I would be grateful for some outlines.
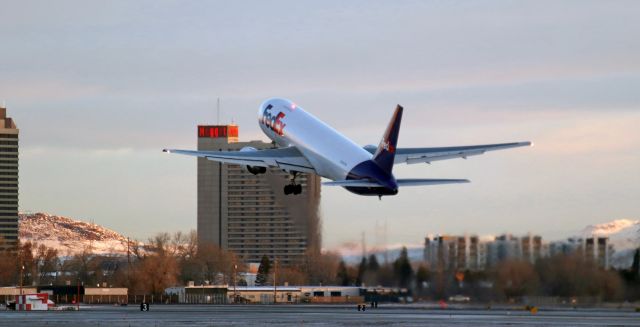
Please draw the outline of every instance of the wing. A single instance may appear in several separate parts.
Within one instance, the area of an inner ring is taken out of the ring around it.
[[[434,161],[461,158],[465,159],[470,156],[479,155],[483,154],[488,151],[502,150],[512,148],[526,146],[531,146],[532,142],[516,142],[512,143],[509,143],[482,145],[447,147],[417,148],[400,148],[396,149],[394,164],[407,163],[407,164],[426,163],[430,163]],[[375,147],[367,146],[364,149],[371,153],[375,152]]]
[[[198,151],[170,149],[164,149],[163,152],[180,154],[204,158],[221,163],[253,166],[262,167],[275,167],[290,171],[295,171],[307,173],[316,173],[315,169],[303,155],[294,147],[286,147],[288,148],[269,149],[250,151]]]
[[[399,187],[408,186],[416,186],[435,185],[448,184],[465,183],[469,183],[470,181],[466,179],[397,179],[397,183]],[[378,183],[374,181],[362,180],[340,180],[336,181],[323,182],[322,185],[329,186],[356,187],[384,187]]]

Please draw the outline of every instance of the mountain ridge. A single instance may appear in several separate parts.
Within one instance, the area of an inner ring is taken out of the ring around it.
[[[112,230],[96,224],[90,223],[67,217],[40,213],[19,213],[19,235],[21,240],[45,245],[49,247],[57,249],[60,255],[70,255],[81,253],[87,249],[97,254],[107,254],[126,255],[127,238],[120,234]]]
[[[97,254],[126,255],[127,238],[119,233],[99,225],[82,221],[68,217],[53,215],[45,213],[19,213],[20,240],[33,242],[57,249],[61,255],[70,255],[81,253],[89,248]],[[633,253],[640,245],[640,220],[626,219],[617,219],[604,223],[588,225],[580,231],[568,236],[586,237],[599,236],[609,237],[610,243],[614,248],[614,252],[611,258],[613,266],[619,268],[628,267],[632,261]],[[348,263],[356,263],[360,261],[362,252],[359,244],[354,243],[334,250],[340,254]],[[367,255],[376,254],[380,260],[386,257],[391,261],[396,259],[403,245],[395,244],[384,248],[371,248],[367,251]],[[406,244],[410,259],[414,261],[422,261],[423,244]]]

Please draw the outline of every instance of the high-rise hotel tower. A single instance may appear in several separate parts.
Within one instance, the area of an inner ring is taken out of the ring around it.
[[[308,248],[319,249],[320,245],[318,204],[320,193],[320,179],[317,175],[299,174],[295,181],[303,186],[302,194],[285,196],[282,192],[283,186],[289,182],[289,174],[277,169],[269,169],[263,174],[254,175],[242,166],[221,164],[198,157],[198,190],[197,232],[200,245],[210,244],[233,251],[243,260],[248,263],[258,263],[264,254],[285,265],[303,261]],[[272,147],[272,143],[265,143],[260,141],[238,142],[238,125],[207,125],[198,127],[198,151],[239,150],[246,146],[261,149]]]
[[[5,106],[0,106],[0,247],[6,248],[16,246],[18,241],[18,135],[19,131],[15,123],[12,118],[7,117]]]

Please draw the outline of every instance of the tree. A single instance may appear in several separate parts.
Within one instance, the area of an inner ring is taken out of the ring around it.
[[[367,268],[367,261],[366,257],[363,256],[360,263],[358,267],[358,271],[356,281],[356,285],[362,286],[360,285],[362,285],[364,281],[365,275]]]
[[[137,284],[139,290],[153,294],[162,294],[167,287],[174,286],[176,283],[179,270],[177,264],[175,247],[172,246],[170,234],[165,233],[161,233],[148,240],[147,254],[141,258],[136,266],[136,277],[139,279]]]
[[[399,287],[409,287],[413,276],[413,269],[411,265],[410,261],[408,257],[408,252],[406,247],[403,247],[401,251],[400,256],[395,260],[394,264],[394,270],[395,278],[398,283]]]
[[[372,254],[369,256],[367,269],[368,271],[376,273],[380,268],[380,266],[378,262],[377,257],[375,254]]]
[[[368,258],[368,260],[366,264],[366,268],[363,274],[362,279],[362,283],[366,285],[379,285],[380,283],[381,268],[379,263],[375,254],[371,254]],[[363,269],[359,266],[359,270]]]
[[[508,298],[515,298],[527,295],[533,295],[539,288],[539,282],[538,275],[534,269],[533,265],[529,262],[524,260],[505,260],[500,262],[496,268],[496,288],[500,291]]]
[[[175,257],[161,254],[152,254],[148,256],[140,263],[139,268],[140,285],[145,292],[158,295],[163,293],[165,289],[175,285],[177,280],[178,269]]]
[[[328,251],[327,252],[307,251],[307,255],[305,259],[306,263],[305,272],[307,276],[309,285],[326,285],[334,282],[338,268],[340,257],[337,253]]]
[[[637,248],[634,254],[633,261],[631,268],[632,273],[635,279],[636,279],[640,278],[640,248]]]
[[[583,255],[577,253],[568,255],[560,255],[538,260],[535,267],[540,277],[543,292],[548,295],[565,297],[582,296],[599,297],[606,301],[617,300],[622,294],[623,290],[622,281],[619,275],[615,272],[598,267],[593,260],[586,260]]]
[[[0,249],[0,286],[5,286],[16,285],[19,279],[18,254],[14,249]]]
[[[213,244],[206,244],[199,247],[197,256],[201,266],[201,270],[203,274],[203,279],[217,284],[232,284],[235,271],[236,273],[235,265],[238,265],[238,271],[242,271],[244,268],[242,264],[233,252],[225,250]]]
[[[283,285],[283,283],[287,283],[290,285],[305,285],[308,283],[306,274],[302,271],[296,267],[292,266],[286,267],[285,265],[284,267],[278,266],[277,277],[279,285]]]
[[[418,290],[422,290],[424,289],[424,285],[429,279],[429,273],[427,269],[424,265],[420,265],[417,270],[416,275],[416,280],[417,288]]]
[[[336,279],[339,284],[343,286],[349,286],[350,284],[350,280],[345,262],[342,259],[339,264]]]
[[[21,267],[24,267],[23,278],[23,285],[30,285],[35,281],[35,277],[37,273],[36,268],[34,262],[35,261],[33,255],[35,245],[28,241],[25,243],[20,243],[18,251],[18,263],[17,267],[18,277],[21,273]]]
[[[255,282],[256,286],[264,286],[268,285],[269,274],[271,269],[271,266],[269,258],[265,255],[262,256],[258,270]]]
[[[58,252],[56,249],[50,248],[44,245],[45,244],[41,244],[37,247],[35,260],[36,264],[37,275],[37,279],[38,284],[49,284],[55,281],[54,275],[57,271],[59,264]]]

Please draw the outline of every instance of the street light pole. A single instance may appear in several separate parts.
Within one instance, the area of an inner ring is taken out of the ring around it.
[[[237,264],[234,264],[234,303],[238,302],[237,301],[237,268],[238,268]]]

